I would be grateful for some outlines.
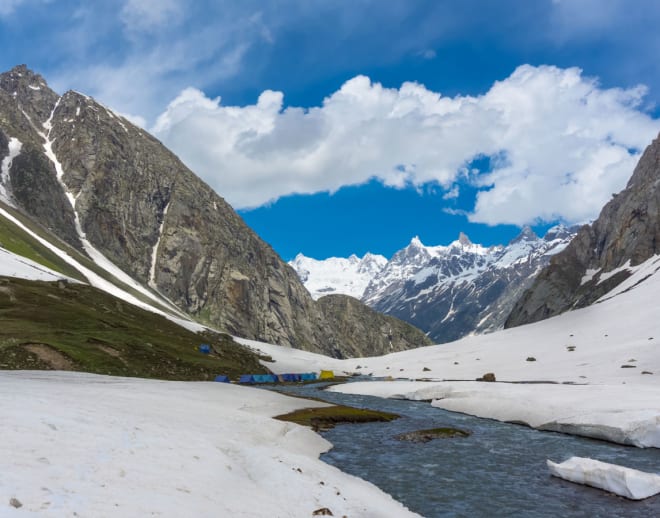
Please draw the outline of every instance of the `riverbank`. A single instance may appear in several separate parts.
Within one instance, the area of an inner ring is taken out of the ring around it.
[[[356,394],[419,401],[430,401],[433,406],[447,410],[468,414],[473,416],[523,424],[536,429],[561,432],[639,447],[660,447],[660,394],[657,387],[633,385],[581,385],[463,382],[375,382],[357,382],[330,387],[326,390],[347,394]]]
[[[552,477],[547,467],[547,460],[561,462],[573,456],[587,457],[648,472],[656,472],[660,462],[660,449],[630,447],[567,434],[540,432],[534,429],[435,408],[426,401],[414,401],[348,394],[319,390],[314,386],[290,385],[272,389],[305,397],[316,397],[332,403],[400,414],[401,418],[390,422],[338,426],[322,435],[334,445],[332,449],[321,456],[323,460],[373,483],[413,510],[428,518],[443,518],[457,516],[523,516],[527,518],[605,516],[613,518],[643,518],[660,515],[660,496],[639,502],[627,501],[606,492],[571,483]],[[398,439],[425,429],[449,428],[469,432],[468,436],[441,438],[421,443],[402,441]]]

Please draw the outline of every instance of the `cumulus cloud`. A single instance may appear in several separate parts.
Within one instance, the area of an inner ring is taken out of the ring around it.
[[[595,79],[584,77],[579,69],[523,65],[504,81],[496,82],[484,95],[445,97],[416,83],[405,83],[398,89],[386,88],[364,76],[356,76],[323,101],[321,106],[308,108],[285,107],[282,92],[264,91],[254,106],[223,106],[220,98],[208,99],[201,90],[185,89],[158,119],[152,131],[236,208],[256,207],[292,193],[332,192],[344,186],[360,184],[374,178],[393,188],[439,185],[447,191],[449,201],[458,191],[455,187],[466,182],[480,189],[469,217],[475,222],[524,224],[541,220],[563,219],[567,222],[582,222],[595,216],[608,198],[624,186],[643,148],[656,136],[660,123],[639,110],[646,88],[602,89]],[[479,173],[470,169],[471,162],[482,156],[490,157],[491,170]]]

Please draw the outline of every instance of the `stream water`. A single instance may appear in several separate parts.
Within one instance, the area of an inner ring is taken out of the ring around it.
[[[527,427],[472,417],[435,408],[428,403],[381,399],[376,397],[348,395],[322,391],[322,384],[280,387],[276,390],[301,396],[320,398],[330,402],[397,413],[403,417],[390,423],[352,424],[340,425],[322,435],[335,445],[322,459],[346,472],[370,481],[417,513],[427,517],[496,517],[513,516],[536,517],[660,517],[660,495],[638,502],[627,500],[599,490],[567,482],[549,475],[545,459],[561,462],[572,456],[588,457],[650,472],[660,472],[660,450],[629,447],[557,433],[536,431]],[[393,437],[400,433],[443,426],[463,429],[472,432],[471,437],[438,439],[424,444],[398,441]]]

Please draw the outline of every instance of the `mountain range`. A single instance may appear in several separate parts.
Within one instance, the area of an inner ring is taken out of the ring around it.
[[[315,298],[331,293],[342,293],[356,297],[375,310],[404,320],[427,332],[435,343],[449,342],[471,333],[491,332],[502,327],[516,301],[531,284],[534,277],[549,263],[551,258],[565,248],[574,236],[577,229],[557,226],[550,229],[543,238],[539,238],[529,227],[524,227],[519,235],[506,246],[484,246],[472,243],[463,232],[456,241],[446,246],[426,246],[415,236],[408,246],[395,253],[389,261],[382,256],[367,254],[361,259],[353,255],[347,259],[332,258],[321,261],[308,258],[300,254],[290,263]]]

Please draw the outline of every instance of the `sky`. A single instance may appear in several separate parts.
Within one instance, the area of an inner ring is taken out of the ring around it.
[[[642,151],[660,131],[660,30],[660,4],[654,0],[387,0],[281,0],[269,2],[250,0],[201,1],[183,0],[0,0],[0,70],[24,63],[43,76],[59,94],[69,89],[84,92],[153,133],[236,209],[251,227],[287,261],[299,253],[319,259],[371,252],[390,256],[417,235],[426,245],[449,244],[463,230],[472,240],[486,245],[507,243],[527,224],[541,234],[554,223],[579,224],[593,220],[610,197],[625,186]]]

